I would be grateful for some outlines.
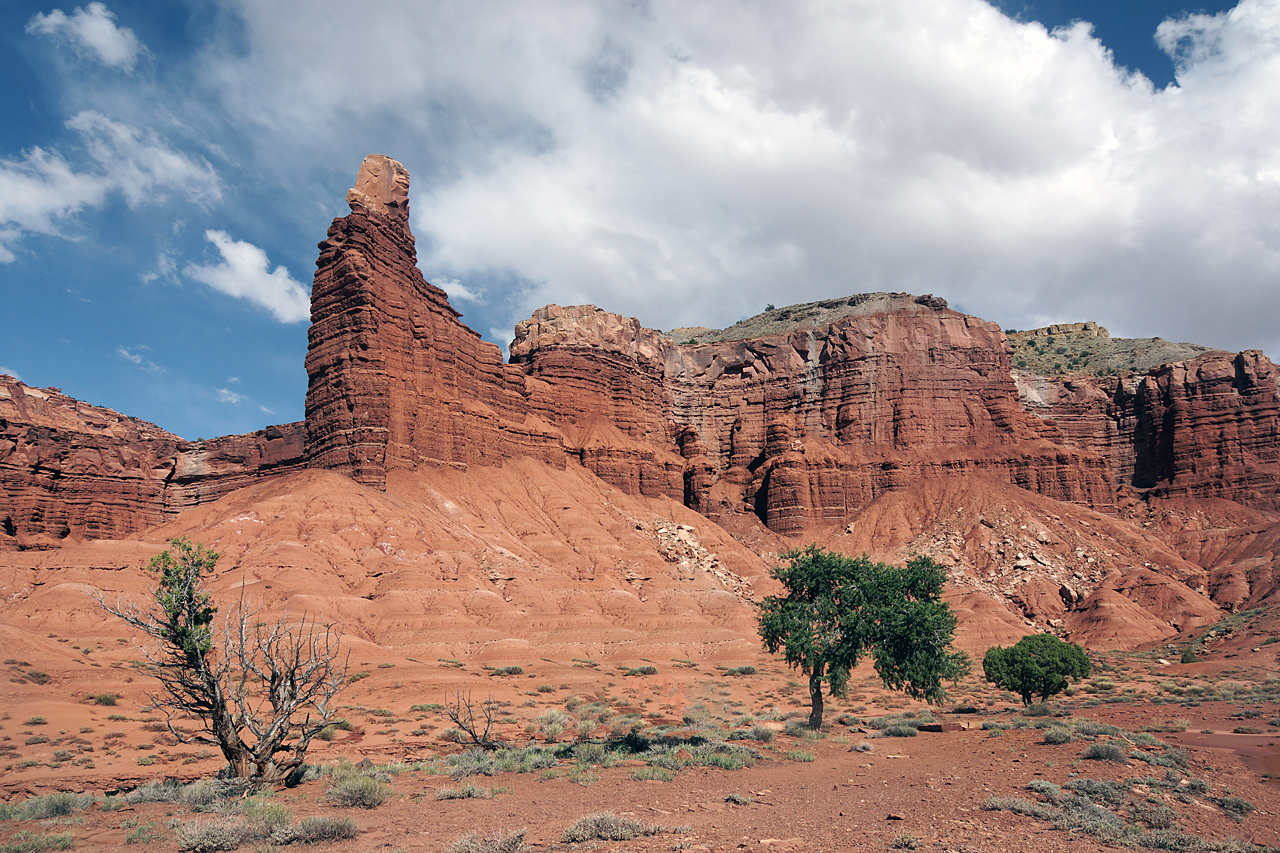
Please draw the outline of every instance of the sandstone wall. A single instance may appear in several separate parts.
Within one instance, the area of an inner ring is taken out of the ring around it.
[[[304,431],[302,423],[271,427],[251,434],[191,443],[144,421],[72,399],[56,389],[33,389],[9,377],[0,376],[0,547],[46,547],[66,538],[121,538],[159,523],[187,508],[214,499],[264,476],[301,467]]]
[[[1079,377],[1050,379],[1020,375],[1019,391],[1025,407],[1059,427],[1067,445],[1100,453],[1110,461],[1114,487],[1149,490],[1158,495],[1229,499],[1260,508],[1280,509],[1280,370],[1257,349],[1234,354],[1212,351],[1189,361],[1160,366],[1142,375],[1126,377]]]

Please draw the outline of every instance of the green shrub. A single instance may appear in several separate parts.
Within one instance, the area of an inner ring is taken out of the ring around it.
[[[104,706],[116,706],[119,698],[116,694],[105,693],[94,696],[92,700],[94,704]]]
[[[1235,796],[1224,796],[1215,799],[1216,804],[1227,814],[1236,819],[1242,819],[1257,809],[1251,802]]]
[[[1083,754],[1082,758],[1094,760],[1103,760],[1123,764],[1129,764],[1126,754],[1123,749],[1113,743],[1099,742],[1090,745]]]
[[[816,760],[814,754],[806,751],[798,750],[786,752],[786,758],[793,761],[802,762],[812,762]]]
[[[510,665],[496,668],[492,672],[493,675],[500,676],[508,676],[521,675],[525,672],[522,667],[518,665]]]
[[[624,674],[624,676],[644,676],[655,675],[658,671],[656,667],[651,665],[644,665],[642,666],[628,669]]]
[[[1044,735],[1044,743],[1054,745],[1059,745],[1067,743],[1071,741],[1073,736],[1071,732],[1068,728],[1061,726],[1054,726],[1047,730]]]
[[[908,832],[900,832],[892,841],[889,845],[891,849],[901,849],[914,850],[920,847],[920,840]]]
[[[47,725],[47,718],[42,715],[36,715],[27,719],[24,724],[28,726]]]
[[[337,805],[349,807],[372,808],[382,805],[389,793],[389,785],[364,775],[337,781],[329,788],[328,795]]]
[[[1033,695],[1039,693],[1042,703],[1051,696],[1064,690],[1069,684],[1068,679],[1079,679],[1089,676],[1092,666],[1089,657],[1079,645],[1065,642],[1050,633],[1024,636],[1011,648],[996,646],[988,649],[983,660],[983,673],[987,681],[1021,696],[1025,705],[1031,706]]]
[[[914,737],[918,735],[918,729],[913,726],[900,724],[896,724],[887,727],[883,730],[882,734],[887,737]]]
[[[1029,704],[1025,707],[1023,714],[1028,717],[1041,717],[1048,716],[1053,712],[1047,703],[1042,701]]]
[[[754,799],[750,796],[736,793],[731,793],[725,797],[725,801],[732,804],[743,805],[749,805],[754,803]]]
[[[727,676],[733,676],[737,677],[757,674],[757,669],[751,665],[741,665],[743,666],[732,667],[725,670],[724,673]]]

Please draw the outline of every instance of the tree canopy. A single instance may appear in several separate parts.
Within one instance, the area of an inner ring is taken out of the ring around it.
[[[773,654],[782,650],[786,663],[809,676],[812,707],[808,725],[819,729],[823,712],[822,685],[824,680],[833,695],[844,695],[851,671],[868,653],[885,686],[937,704],[947,696],[942,680],[956,680],[969,671],[968,656],[951,648],[956,620],[948,605],[940,599],[946,571],[926,557],[914,557],[903,567],[874,562],[866,555],[854,559],[813,545],[783,554],[784,561],[770,571],[788,592],[784,597],[770,596],[760,605],[759,632],[766,649]]]
[[[1031,704],[1033,694],[1039,693],[1042,701],[1068,687],[1068,678],[1083,678],[1091,674],[1091,662],[1081,646],[1063,641],[1049,633],[1024,636],[1018,643],[1008,648],[996,646],[989,649],[983,659],[984,678],[990,682],[1020,695],[1025,704]]]

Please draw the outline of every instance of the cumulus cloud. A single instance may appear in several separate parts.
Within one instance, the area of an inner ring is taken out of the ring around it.
[[[1011,19],[981,0],[858,0],[745,5],[736,2],[587,4],[574,0],[479,9],[468,3],[392,3],[375,15],[334,0],[316,0],[306,28],[296,27],[297,4],[241,4],[243,48],[205,54],[227,109],[254,129],[258,155],[284,168],[290,158],[349,156],[352,127],[378,127],[378,143],[416,172],[412,209],[424,268],[487,293],[484,318],[499,328],[545,302],[593,302],[660,326],[730,323],[765,306],[877,289],[935,293],[1003,324],[1098,318],[1119,334],[1157,334],[1225,346],[1280,345],[1269,319],[1280,310],[1280,148],[1280,2],[1245,0],[1227,14],[1187,16],[1162,25],[1159,39],[1177,60],[1178,85],[1162,89],[1120,67],[1084,23],[1057,31]],[[340,67],[324,61],[327,44],[376,42],[393,15],[400,47]]]
[[[281,265],[270,271],[270,266],[266,252],[251,243],[233,240],[225,231],[207,230],[204,237],[217,248],[222,259],[221,263],[210,265],[187,265],[183,271],[187,276],[228,295],[246,300],[269,311],[279,322],[290,323],[308,320],[310,316],[310,299],[308,291]]]
[[[485,299],[484,291],[463,285],[459,280],[446,278],[438,278],[431,282],[444,290],[451,299],[475,303],[483,303]]]
[[[79,136],[83,168],[77,168],[58,152],[35,147],[19,160],[0,158],[0,262],[8,263],[16,259],[11,246],[19,241],[24,233],[60,234],[61,224],[84,210],[102,206],[112,193],[120,192],[133,208],[164,200],[170,192],[177,192],[196,204],[207,204],[221,197],[220,181],[210,164],[173,150],[154,132],[116,122],[95,111],[81,111],[68,120],[65,125]]]
[[[67,43],[80,54],[89,56],[107,66],[132,71],[138,57],[145,49],[131,28],[117,26],[115,16],[102,2],[94,2],[83,8],[77,7],[70,16],[58,8],[46,14],[36,14],[27,25],[27,32],[46,35]]]
[[[246,399],[244,395],[231,391],[225,388],[215,389],[215,395],[218,402],[225,403],[238,406]]]

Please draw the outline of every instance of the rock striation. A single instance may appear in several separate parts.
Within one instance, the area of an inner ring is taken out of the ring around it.
[[[156,525],[190,507],[211,501],[260,478],[303,466],[304,430],[301,423],[269,427],[254,433],[191,443],[150,423],[72,399],[56,388],[34,389],[8,376],[0,376],[0,547],[52,547],[65,538],[119,539]]]
[[[528,416],[521,372],[504,366],[500,350],[460,322],[444,291],[426,282],[416,265],[415,241],[409,229],[408,174],[398,162],[375,154],[365,160],[348,198],[351,214],[335,220],[321,245],[312,291],[312,316],[306,361],[309,382],[306,404],[306,454],[309,466],[339,471],[366,485],[383,488],[388,470],[428,464],[498,464],[511,457],[530,457],[563,466],[564,456],[555,433]]]
[[[508,360],[470,328],[417,268],[406,169],[387,156],[369,156],[318,251],[306,363],[306,420],[212,441],[189,442],[149,424],[0,376],[0,549],[34,551],[76,540],[132,538],[150,547],[169,535],[213,540],[241,572],[252,570],[300,606],[336,612],[373,642],[411,643],[422,636],[443,650],[465,634],[472,649],[530,642],[672,649],[658,634],[686,626],[693,644],[738,649],[752,631],[750,600],[770,590],[766,563],[787,547],[810,541],[897,561],[920,552],[948,567],[951,601],[975,623],[961,631],[973,648],[1046,628],[1105,647],[1151,642],[1216,620],[1225,608],[1256,606],[1280,595],[1280,371],[1259,352],[1222,353],[1198,347],[1114,339],[1097,324],[1067,324],[1015,335],[1014,345],[1040,357],[1136,364],[1162,351],[1189,356],[1120,376],[1020,370],[1009,336],[993,323],[954,311],[939,297],[877,292],[770,310],[727,329],[683,329],[669,335],[593,306],[545,306],[517,325]],[[47,555],[25,554],[19,587],[35,589]]]

